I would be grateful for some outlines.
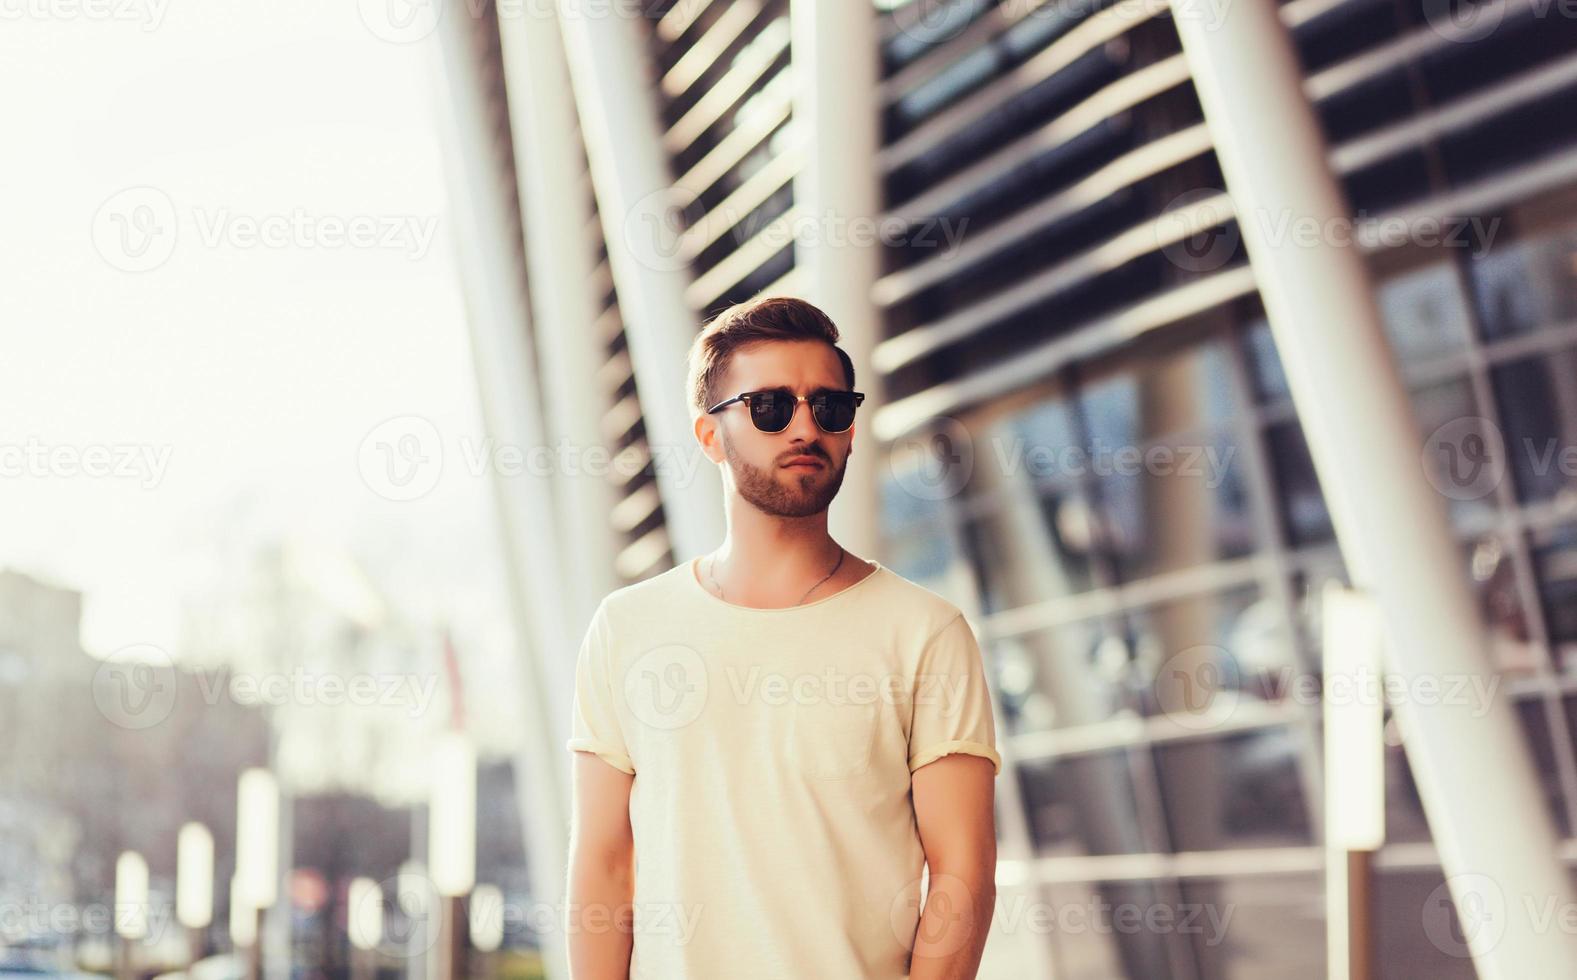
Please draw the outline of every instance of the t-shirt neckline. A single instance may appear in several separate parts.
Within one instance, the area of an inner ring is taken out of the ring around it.
[[[858,581],[829,596],[807,603],[785,607],[767,608],[751,607],[733,603],[712,594],[700,581],[700,556],[688,560],[685,564],[687,571],[686,577],[693,588],[698,591],[709,601],[725,608],[747,614],[757,614],[790,613],[814,608],[837,600],[858,589],[867,582],[884,572],[885,568],[878,560],[872,559],[868,563],[874,566],[874,570]]]

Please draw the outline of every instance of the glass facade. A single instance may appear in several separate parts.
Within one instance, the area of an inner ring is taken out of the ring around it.
[[[1174,27],[1161,5],[884,0],[880,31],[883,218],[908,232],[886,248],[874,295],[882,310],[876,353],[888,399],[876,415],[883,439],[882,556],[887,565],[964,607],[983,641],[1011,778],[998,783],[1002,845],[1042,903],[1233,911],[1242,918],[1222,935],[1057,924],[1041,931],[1056,977],[1213,978],[1314,975],[1324,970],[1320,588],[1347,573],[1291,392],[1233,221],[1180,242],[1157,230],[1166,215],[1220,199],[1225,190]],[[1418,463],[1446,499],[1462,557],[1555,823],[1569,838],[1577,792],[1573,657],[1577,636],[1577,252],[1577,22],[1506,3],[1493,30],[1465,33],[1425,0],[1292,0],[1282,5],[1372,273],[1388,339],[1424,441]],[[675,183],[692,194],[693,304],[703,316],[764,291],[793,291],[793,248],[769,246],[759,231],[794,214],[788,3],[663,5],[649,35]],[[1381,903],[1437,887],[1429,830],[1394,719],[1386,721],[1387,850],[1379,856]],[[1383,975],[1471,976],[1463,958],[1395,914],[1380,926]],[[1385,239],[1385,220],[1432,232]],[[1196,709],[1214,698],[1222,711],[1202,725]]]

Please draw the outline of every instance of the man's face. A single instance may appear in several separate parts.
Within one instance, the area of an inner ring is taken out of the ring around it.
[[[777,433],[756,430],[746,405],[737,402],[703,419],[698,429],[706,453],[716,462],[726,461],[729,476],[740,495],[763,513],[782,517],[805,517],[826,510],[840,489],[857,425],[842,433],[826,433],[816,424],[808,403],[799,404],[789,426]],[[820,389],[849,390],[840,361],[830,344],[819,341],[774,341],[755,344],[734,352],[717,393],[717,401],[745,391],[784,387],[802,396]],[[821,465],[791,465],[792,459],[811,456]],[[704,419],[715,425],[716,440],[708,439]]]

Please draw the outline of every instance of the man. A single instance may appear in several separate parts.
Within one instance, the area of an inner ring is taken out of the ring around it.
[[[635,977],[657,980],[819,980],[972,978],[977,970],[995,899],[994,778],[1001,768],[979,646],[960,610],[942,597],[844,549],[827,534],[827,515],[853,448],[858,395],[851,360],[837,345],[838,329],[823,312],[801,300],[769,297],[729,309],[704,328],[691,350],[689,386],[695,437],[724,478],[727,533],[718,550],[605,597],[579,650],[573,730],[574,798],[567,922],[572,973],[576,980]],[[921,874],[929,873],[922,915]]]

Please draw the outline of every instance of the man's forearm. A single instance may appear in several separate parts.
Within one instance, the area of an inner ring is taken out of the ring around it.
[[[911,980],[973,980],[976,976],[993,915],[996,894],[993,868],[969,868],[950,871],[933,867],[930,872],[926,899],[916,934],[910,974]]]
[[[566,924],[571,980],[627,980],[632,946],[634,874],[631,861],[618,858],[600,861],[572,855],[567,898]]]

